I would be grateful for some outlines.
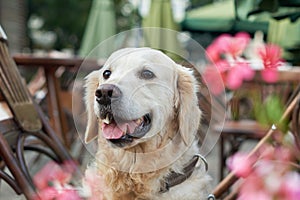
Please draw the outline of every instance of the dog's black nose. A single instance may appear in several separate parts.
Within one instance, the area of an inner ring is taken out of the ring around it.
[[[104,85],[100,85],[100,87],[96,90],[95,94],[96,98],[96,101],[100,104],[105,105],[109,105],[113,99],[117,99],[121,97],[121,93],[120,89],[116,86],[112,84],[102,84]]]

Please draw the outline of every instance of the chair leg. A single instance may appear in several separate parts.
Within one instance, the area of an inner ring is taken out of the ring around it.
[[[9,145],[4,137],[2,133],[0,133],[0,154],[6,165],[12,174],[15,179],[17,183],[19,188],[17,190],[19,189],[20,191],[20,188],[27,199],[33,199],[34,196],[36,192],[35,192],[34,188],[32,188],[30,183],[24,175],[20,167],[19,168],[19,164],[12,151]]]

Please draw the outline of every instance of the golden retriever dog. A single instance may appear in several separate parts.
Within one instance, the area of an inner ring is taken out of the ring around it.
[[[206,173],[204,160],[199,154],[199,149],[197,139],[197,131],[200,125],[201,112],[198,106],[196,92],[198,86],[191,70],[176,63],[162,52],[148,48],[126,48],[117,51],[112,54],[101,69],[90,73],[86,78],[85,93],[85,99],[88,118],[88,122],[85,134],[85,142],[89,142],[97,137],[98,149],[93,162],[97,172],[96,176],[100,177],[103,182],[98,185],[103,194],[103,198],[108,200],[163,199],[171,200],[175,199],[186,200],[207,199],[210,188],[210,178]]]

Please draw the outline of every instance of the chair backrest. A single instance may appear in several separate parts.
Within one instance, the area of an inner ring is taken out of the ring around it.
[[[42,155],[59,163],[70,162],[75,162],[51,126],[48,119],[37,103],[33,101],[25,84],[20,74],[14,61],[9,54],[6,37],[0,25],[0,115],[3,107],[11,112],[7,119],[0,120],[0,180],[4,180],[18,194],[23,194],[28,199],[37,199],[37,189],[32,178],[32,165],[39,167],[40,163],[36,163]],[[37,156],[33,163],[28,161],[25,156],[25,152],[30,152],[34,152],[33,157]],[[81,176],[79,169],[76,167],[73,177]],[[5,173],[6,169],[11,173]]]
[[[34,107],[32,100],[24,82],[23,82],[20,74],[15,63],[12,59],[9,53],[7,46],[7,40],[6,36],[0,25],[0,58],[1,56],[0,63],[0,90],[8,104],[10,108],[13,113],[16,120],[22,129],[29,132],[36,132],[42,128],[42,124]]]

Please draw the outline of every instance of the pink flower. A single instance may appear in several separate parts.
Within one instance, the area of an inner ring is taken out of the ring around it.
[[[58,188],[52,187],[48,187],[39,191],[37,195],[34,198],[34,200],[82,200],[82,199],[77,192],[77,191],[71,188],[66,189],[64,188],[56,189]]]
[[[270,145],[265,145],[260,148],[260,159],[267,160],[278,160],[283,162],[287,162],[292,160],[293,156],[294,156],[292,152],[293,151],[292,149],[287,147],[281,146],[276,147],[276,148]]]
[[[224,83],[229,89],[234,90],[238,89],[242,84],[244,80],[250,80],[254,77],[255,73],[253,69],[249,66],[247,62],[241,61],[232,63],[232,64],[224,60],[223,60],[216,62],[216,69],[212,66],[208,66],[205,70],[203,76],[205,81],[208,86],[210,91],[214,94],[217,95],[221,93],[224,89]]]
[[[34,198],[34,200],[52,200],[57,196],[58,192],[55,188],[51,187],[47,187],[43,189],[44,190],[39,191],[37,195]]]
[[[264,145],[262,146],[261,146],[259,150],[260,158],[260,159],[269,160],[273,159],[274,155],[275,149],[273,146],[269,145]]]
[[[247,159],[246,155],[240,154],[234,155],[233,160],[229,164],[234,166],[234,169],[237,175],[240,174],[249,174],[240,181],[238,199],[243,200],[259,199],[264,200],[272,199],[293,200],[300,199],[300,176],[298,172],[292,170],[290,163],[293,159],[293,152],[292,148],[284,146],[273,146],[265,144],[265,145],[261,147],[259,151],[256,155],[258,156],[257,160],[251,171],[248,173],[249,167],[249,161],[245,160]],[[241,166],[236,167],[239,162]],[[238,155],[238,157],[234,156]]]
[[[236,62],[230,69],[228,72],[228,74],[226,80],[226,86],[230,89],[235,90],[239,88],[242,84],[244,80],[251,80],[254,76],[255,73],[254,72],[248,64],[249,63],[243,62]]]
[[[218,62],[221,58],[221,53],[220,49],[221,50],[218,46],[218,44],[214,43],[213,43],[207,47],[206,50],[206,57],[212,62]]]
[[[300,177],[299,173],[295,172],[290,172],[284,176],[283,179],[284,179],[281,187],[281,191],[283,198],[281,199],[292,200],[296,200],[300,199]]]
[[[240,186],[239,191],[238,200],[270,200],[272,199],[271,196],[267,190],[265,190],[263,181],[254,171],[245,179],[243,179],[243,181]]]
[[[52,161],[46,164],[33,178],[34,183],[38,190],[38,192],[34,199],[37,200],[79,200],[81,199],[78,194],[72,186],[68,184],[71,179],[72,175],[76,168],[76,164],[72,161],[68,161],[64,162],[61,166],[56,163]]]
[[[235,58],[242,55],[250,40],[250,38],[249,34],[244,32],[239,32],[241,33],[238,33],[233,37],[227,34],[224,34],[218,37],[216,41],[216,42],[221,50],[222,53],[228,54]]]
[[[261,71],[261,75],[264,81],[268,82],[269,83],[273,83],[277,81],[278,79],[278,73],[277,68],[281,65],[282,65],[281,53],[282,51],[280,47],[276,45],[272,44],[267,44],[262,48],[258,49],[258,54],[262,60],[264,68],[265,69]]]
[[[223,34],[218,37],[211,45],[207,47],[207,56],[209,60],[211,60],[219,72],[214,69],[209,69],[209,65],[204,73],[204,78],[209,87],[213,94],[221,94],[224,82],[229,89],[235,89],[239,88],[242,84],[244,80],[250,80],[254,77],[254,72],[248,64],[240,57],[243,53],[247,46],[250,40],[249,34],[244,32],[239,32],[234,37],[228,34]],[[220,74],[223,82],[223,84],[220,82],[220,78]]]
[[[63,162],[62,166],[63,170],[71,174],[75,172],[77,168],[78,164],[73,160],[67,160]]]
[[[261,72],[262,79],[268,83],[275,83],[278,79],[278,75],[279,77],[277,69],[271,68],[267,68],[269,69],[263,69]]]
[[[254,159],[249,157],[248,155],[240,153],[237,153],[235,154],[227,160],[227,164],[230,170],[231,170],[239,177],[247,177],[252,171],[253,165],[255,161],[254,160]]]
[[[221,60],[215,63],[216,70],[217,69],[219,72],[220,73],[222,74],[228,71],[231,67],[230,63],[226,60]]]
[[[267,69],[272,68],[276,68],[282,64],[281,55],[281,49],[279,46],[272,44],[267,44],[262,48],[258,49],[258,54],[262,60],[263,62],[264,68]]]
[[[242,77],[240,72],[239,67],[235,67],[231,69],[228,73],[228,75],[226,79],[226,85],[229,89],[234,90],[238,89],[242,84],[243,82],[243,77]]]
[[[292,160],[293,158],[293,149],[291,148],[281,146],[276,148],[275,149],[275,153],[274,157],[276,154],[277,160],[279,160],[283,162],[287,162]]]
[[[59,192],[55,198],[55,200],[82,200],[78,194],[76,190],[72,189],[63,189],[63,190]]]
[[[212,44],[207,47],[206,51],[208,59],[212,61],[213,62],[217,62],[221,60],[223,56],[227,54],[234,58],[235,58],[242,55],[244,50],[245,50],[250,40],[250,38],[249,34],[244,32],[239,32],[241,33],[237,33],[233,38],[231,35],[227,34],[223,34],[221,35],[217,38],[215,40]]]
[[[57,163],[53,162],[49,162],[33,177],[33,180],[36,187],[40,190],[45,188],[49,186],[49,182],[50,183],[55,180],[63,184],[63,183],[67,183],[70,179],[71,178],[71,174],[68,172],[63,170]]]
[[[205,70],[203,76],[205,82],[208,87],[209,91],[210,91],[215,95],[221,94],[224,90],[223,77],[224,74],[222,73],[214,67],[212,66],[208,66]]]
[[[273,199],[266,191],[262,190],[250,191],[245,189],[244,191],[246,192],[242,192],[240,196],[236,199],[241,200],[271,200]]]

